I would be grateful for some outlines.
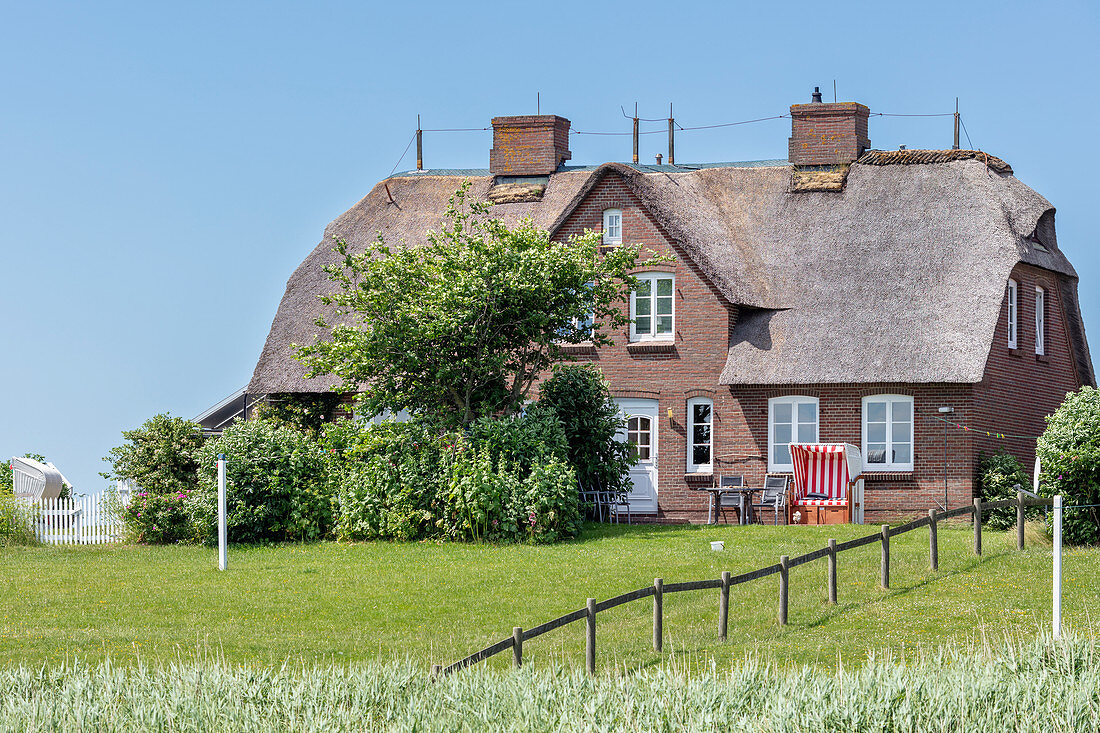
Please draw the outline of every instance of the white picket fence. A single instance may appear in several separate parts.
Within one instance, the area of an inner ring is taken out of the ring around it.
[[[50,544],[79,545],[119,542],[123,536],[123,525],[118,511],[128,498],[128,493],[103,493],[77,498],[27,499],[31,509],[31,521],[39,542]]]

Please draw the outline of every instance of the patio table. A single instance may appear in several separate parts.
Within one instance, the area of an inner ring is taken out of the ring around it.
[[[721,496],[739,494],[743,496],[742,503],[745,511],[739,512],[739,525],[750,524],[753,512],[752,507],[752,493],[762,490],[758,487],[729,487],[710,486],[708,487],[700,487],[696,490],[708,492],[711,496],[712,509],[711,514],[712,519],[708,524],[717,524],[721,503]]]

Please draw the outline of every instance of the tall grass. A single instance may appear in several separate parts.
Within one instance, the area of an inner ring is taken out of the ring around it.
[[[32,526],[36,509],[30,504],[9,495],[0,496],[0,546],[31,545],[37,544],[37,540]]]
[[[0,729],[15,731],[59,730],[94,731],[471,730],[635,730],[862,731],[1100,731],[1100,650],[1093,635],[1060,640],[1036,639],[944,648],[903,659],[875,658],[855,668],[839,662],[833,669],[781,668],[753,657],[721,671],[713,661],[699,669],[674,661],[636,673],[606,673],[593,679],[574,671],[553,670],[505,672],[476,668],[432,682],[419,667],[377,662],[359,666],[253,668],[212,660],[134,667],[69,665],[0,669]]]

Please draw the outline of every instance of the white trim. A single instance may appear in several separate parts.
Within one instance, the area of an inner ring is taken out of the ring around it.
[[[1018,347],[1017,331],[1018,329],[1018,283],[1013,279],[1009,279],[1008,284],[1007,300],[1008,310],[1008,333],[1007,342],[1008,348],[1015,349]]]
[[[1035,340],[1035,353],[1038,355],[1045,355],[1045,290],[1041,287],[1035,286],[1035,321],[1036,325]]]
[[[714,458],[714,408],[712,399],[703,397],[697,397],[687,400],[686,422],[687,426],[686,442],[686,473],[712,473]],[[699,423],[709,426],[706,442],[695,443],[695,428],[697,424],[695,418],[695,407],[704,405],[710,408],[706,423]],[[694,462],[694,454],[695,446],[707,446],[708,454],[708,462],[698,464]]]
[[[818,398],[804,395],[793,395],[771,398],[768,402],[768,472],[789,472],[793,470],[793,462],[779,462],[775,460],[775,450],[777,446],[793,443],[818,443],[820,438],[820,403]],[[775,439],[775,430],[776,426],[775,415],[777,405],[791,405],[791,421],[783,421],[781,424],[790,426],[790,440],[785,443],[778,443]],[[799,405],[812,404],[814,408],[814,423],[799,420]],[[803,425],[807,426],[813,424],[813,434],[812,439],[807,440],[808,436],[799,436],[798,427]],[[789,460],[789,448],[787,454]]]
[[[619,209],[611,208],[603,211],[603,220],[602,224],[603,232],[603,243],[609,245],[622,243],[622,211]]]
[[[865,396],[862,401],[861,416],[861,451],[865,471],[912,471],[914,466],[915,446],[915,405],[913,396],[891,394]],[[889,456],[890,461],[871,463],[868,432],[868,404],[873,403],[887,403],[884,440],[875,443],[884,446],[884,457]],[[894,440],[894,426],[905,421],[894,419],[895,404],[907,404],[909,409],[908,425],[909,441]],[[905,445],[909,445],[909,462],[894,461],[895,445]]]
[[[649,295],[643,297],[642,302],[649,301],[649,313],[640,317],[649,319],[649,327],[647,331],[639,332],[637,328],[637,304],[639,300],[636,290],[632,290],[630,296],[630,321],[629,338],[630,342],[641,341],[674,341],[676,328],[675,317],[675,306],[676,294],[675,275],[667,272],[650,272],[635,276],[640,282],[649,282]],[[657,333],[657,313],[658,297],[662,299],[668,298],[670,306],[670,313],[660,315],[671,319],[670,330],[665,333]],[[671,281],[670,295],[666,296],[657,296],[657,282],[665,280]]]

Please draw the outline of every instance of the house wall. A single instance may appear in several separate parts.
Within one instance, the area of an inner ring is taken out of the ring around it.
[[[1030,474],[1034,459],[1035,440],[1046,428],[1044,417],[1058,408],[1067,392],[1078,390],[1087,378],[1077,373],[1076,363],[1066,327],[1066,318],[1059,280],[1065,277],[1031,265],[1019,263],[1010,276],[1018,282],[1017,308],[1018,312],[1017,349],[1008,349],[1008,299],[1007,286],[982,382],[976,386],[974,420],[971,426],[975,445],[975,476],[978,472],[977,453],[989,454],[1003,447],[1021,460]],[[1035,354],[1035,286],[1045,289],[1045,356]],[[1004,434],[1005,438],[985,436],[985,431]]]
[[[660,508],[656,521],[706,521],[709,495],[692,489],[723,473],[744,475],[748,484],[761,485],[767,466],[768,399],[772,397],[801,394],[819,397],[819,440],[860,445],[862,397],[880,394],[902,394],[914,396],[915,415],[914,472],[874,475],[865,484],[865,520],[872,523],[922,513],[944,499],[943,422],[928,418],[941,406],[952,405],[960,422],[970,420],[973,407],[970,385],[831,384],[790,387],[764,386],[719,386],[719,379],[728,353],[729,333],[737,318],[737,307],[729,304],[680,250],[619,177],[613,173],[597,184],[554,235],[561,241],[586,229],[601,230],[603,210],[611,207],[623,210],[623,242],[642,245],[658,253],[676,255],[676,261],[655,268],[675,273],[675,338],[672,345],[630,344],[627,328],[613,334],[614,345],[601,349],[572,348],[577,359],[598,364],[616,397],[638,397],[658,400],[658,499]],[[713,475],[687,474],[687,399],[700,396],[710,397],[714,403],[713,444],[715,467]],[[947,483],[951,507],[971,503],[974,474],[970,435],[952,431],[948,436]]]

